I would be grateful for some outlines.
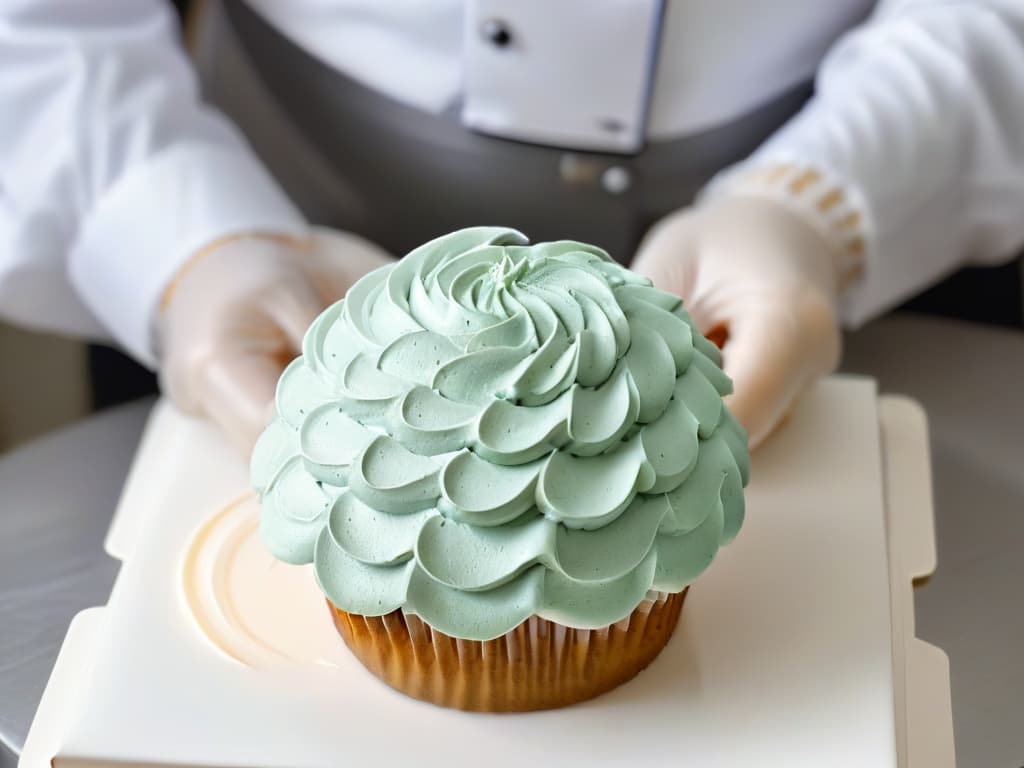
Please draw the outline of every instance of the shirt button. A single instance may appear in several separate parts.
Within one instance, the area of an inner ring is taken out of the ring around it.
[[[489,19],[483,23],[481,30],[484,38],[490,42],[495,46],[501,48],[506,47],[512,43],[512,36],[511,31],[503,21],[496,19]]]
[[[604,190],[611,194],[621,194],[628,190],[631,185],[632,179],[631,173],[626,167],[620,166],[611,166],[602,173],[601,180],[601,184]]]

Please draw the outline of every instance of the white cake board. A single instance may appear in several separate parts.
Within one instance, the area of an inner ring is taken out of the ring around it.
[[[745,528],[690,591],[676,635],[656,661],[635,680],[596,700],[560,710],[522,715],[465,714],[412,701],[379,683],[354,660],[338,668],[249,669],[220,654],[185,617],[179,583],[181,553],[197,526],[247,488],[246,469],[210,426],[183,417],[164,403],[155,408],[109,536],[107,549],[124,562],[107,607],[86,610],[73,621],[19,763],[23,768],[138,765],[181,766],[325,767],[357,764],[439,766],[477,765],[646,766],[945,768],[954,765],[947,657],[914,637],[911,579],[930,574],[935,562],[926,428],[922,411],[907,400],[878,397],[870,380],[834,377],[811,391],[778,434],[755,455]]]

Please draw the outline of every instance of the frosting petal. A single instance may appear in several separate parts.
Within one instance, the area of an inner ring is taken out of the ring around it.
[[[263,495],[261,509],[261,537],[275,557],[289,563],[300,563],[312,560],[314,543],[322,528],[333,498],[303,467],[300,459],[296,458],[290,460],[278,474]]]
[[[470,451],[458,453],[445,467],[441,479],[442,504],[446,514],[457,520],[480,526],[496,526],[515,519],[534,506],[535,488],[544,460],[513,466],[503,466],[490,463]]]
[[[517,406],[506,400],[495,400],[484,409],[479,418],[477,437],[474,449],[477,454],[491,463],[512,465],[529,462],[548,454],[568,441],[567,426],[572,400],[568,391],[552,402],[534,407]]]
[[[371,565],[356,560],[333,542],[328,528],[324,527],[316,541],[314,557],[316,577],[324,594],[336,605],[343,606],[350,612],[368,616],[377,616],[387,614],[406,604],[410,577],[415,568],[415,561],[411,559],[397,566]]]
[[[438,512],[429,508],[413,514],[398,515],[376,510],[364,504],[353,493],[343,493],[335,502],[329,514],[328,530],[332,543],[352,558],[366,564],[385,566],[404,562],[410,558],[420,531],[431,518],[438,517]]]
[[[419,331],[400,335],[387,345],[380,354],[378,365],[381,371],[392,376],[401,377],[418,384],[431,386],[434,375],[443,365],[460,356],[460,350],[443,337],[428,331]]]
[[[374,433],[367,429],[344,413],[342,405],[331,402],[316,407],[308,415],[298,430],[299,444],[308,471],[315,479],[341,488],[347,484],[350,465],[374,437]]]
[[[578,456],[593,456],[604,452],[619,442],[624,434],[635,425],[640,406],[640,400],[636,385],[625,364],[620,364],[612,375],[596,388],[587,388],[577,385],[572,390],[572,406],[568,421],[568,434],[571,440],[569,451]]]
[[[642,325],[663,339],[671,352],[677,373],[682,373],[688,368],[693,356],[694,337],[703,338],[693,325],[676,314],[663,308],[662,302],[652,303],[647,300],[651,295],[652,288],[648,286],[625,285],[616,290],[615,295],[627,317],[633,324]]]
[[[507,527],[480,527],[438,517],[429,521],[422,528],[417,542],[416,557],[425,574],[440,584],[457,589],[471,591],[489,590],[506,583],[554,549],[557,524],[541,516],[537,516],[526,524]]]
[[[354,463],[349,478],[350,489],[364,502],[374,508],[396,513],[410,512],[433,506],[439,495],[437,476],[441,466],[433,459],[412,453],[395,440],[386,436],[377,436],[370,442]]]
[[[638,402],[641,406],[636,416],[636,421],[645,424],[655,421],[664,413],[674,392],[675,386],[675,362],[668,344],[662,337],[638,323],[634,322],[630,326],[632,343],[625,356],[625,363],[636,388]]]
[[[522,358],[522,352],[516,348],[502,347],[487,347],[455,358],[438,370],[432,381],[432,386],[445,397],[455,401],[484,407],[495,399],[504,397],[511,387],[514,367]]]
[[[635,569],[651,550],[665,509],[664,503],[645,501],[643,497],[637,497],[626,512],[607,525],[592,531],[586,531],[559,526],[557,530],[554,561],[562,575],[577,582],[599,582],[618,578]]]
[[[445,634],[466,639],[487,640],[501,636],[536,613],[544,587],[544,566],[535,566],[513,580],[486,592],[457,590],[443,585],[427,576],[421,569],[414,570],[409,585],[405,608]]]
[[[657,565],[652,588],[663,591],[677,592],[697,578],[712,562],[722,541],[724,518],[723,504],[719,500],[714,506],[701,524],[686,534],[675,537],[659,537],[656,542]]]
[[[674,535],[692,530],[702,523],[715,505],[721,501],[727,487],[740,487],[740,474],[724,439],[718,434],[707,441],[703,441],[696,465],[687,480],[665,495],[670,507],[662,523],[662,532]],[[742,515],[742,507],[737,511]]]
[[[701,438],[708,438],[717,427],[723,408],[721,397],[697,365],[692,365],[676,379],[675,396],[684,402],[696,418],[699,424],[698,433]]]
[[[538,615],[561,624],[583,628],[598,628],[607,626],[628,616],[646,596],[653,582],[657,558],[656,552],[651,551],[637,567],[618,578],[600,582],[578,582],[552,570],[545,571],[543,604],[537,610]]]
[[[332,398],[332,389],[329,384],[319,377],[313,369],[304,365],[304,358],[300,357],[290,363],[285,369],[278,383],[275,402],[277,415],[295,430],[301,426],[309,412],[321,403]]]
[[[660,419],[644,426],[640,433],[640,440],[643,446],[644,455],[656,477],[648,493],[659,493],[672,490],[682,485],[696,464],[700,449],[698,437],[699,423],[680,398],[671,401]]]
[[[257,493],[264,494],[277,475],[283,468],[288,460],[298,455],[299,449],[297,432],[280,417],[275,417],[257,440],[250,459],[250,475],[252,486]]]
[[[475,431],[478,414],[478,409],[448,399],[431,389],[420,386],[409,391],[402,399],[395,410],[392,418],[386,422],[387,429],[398,441],[415,449],[417,453],[428,455],[447,453],[459,450],[470,442]]]
[[[564,451],[555,451],[547,461],[541,474],[536,501],[537,507],[547,516],[571,528],[594,529],[611,522],[626,508],[637,492],[640,479],[641,457],[638,440],[622,445],[614,452],[587,458],[580,458]]]

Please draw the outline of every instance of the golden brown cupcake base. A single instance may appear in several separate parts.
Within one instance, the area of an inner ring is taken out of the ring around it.
[[[434,629],[418,618],[395,611],[378,618],[348,613],[329,603],[334,622],[351,651],[369,670],[392,687],[416,699],[458,709],[483,712],[517,712],[562,707],[598,696],[633,678],[651,662],[667,643],[677,623],[687,590],[677,594],[662,594],[656,599],[644,601],[630,616],[611,626],[596,630],[572,629],[534,616],[500,638],[483,642],[456,639]]]

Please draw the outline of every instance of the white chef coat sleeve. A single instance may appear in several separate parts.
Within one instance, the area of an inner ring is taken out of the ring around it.
[[[855,326],[894,305],[967,262],[992,263],[1011,257],[1024,241],[1024,49],[1024,4],[1019,0],[892,0],[880,4],[868,21],[839,40],[823,62],[817,76],[815,94],[806,107],[749,158],[711,183],[711,190],[759,178],[786,184],[790,196],[803,198],[805,212],[818,215],[826,229],[843,230],[843,242],[861,252],[863,269],[843,294],[844,322]]]
[[[181,45],[172,7],[161,0],[0,0],[0,313],[15,321],[73,335],[113,338],[144,364],[155,365],[152,325],[159,298],[172,275],[192,253],[220,237],[239,232],[303,233],[305,223],[227,119],[201,103],[196,78]]]

